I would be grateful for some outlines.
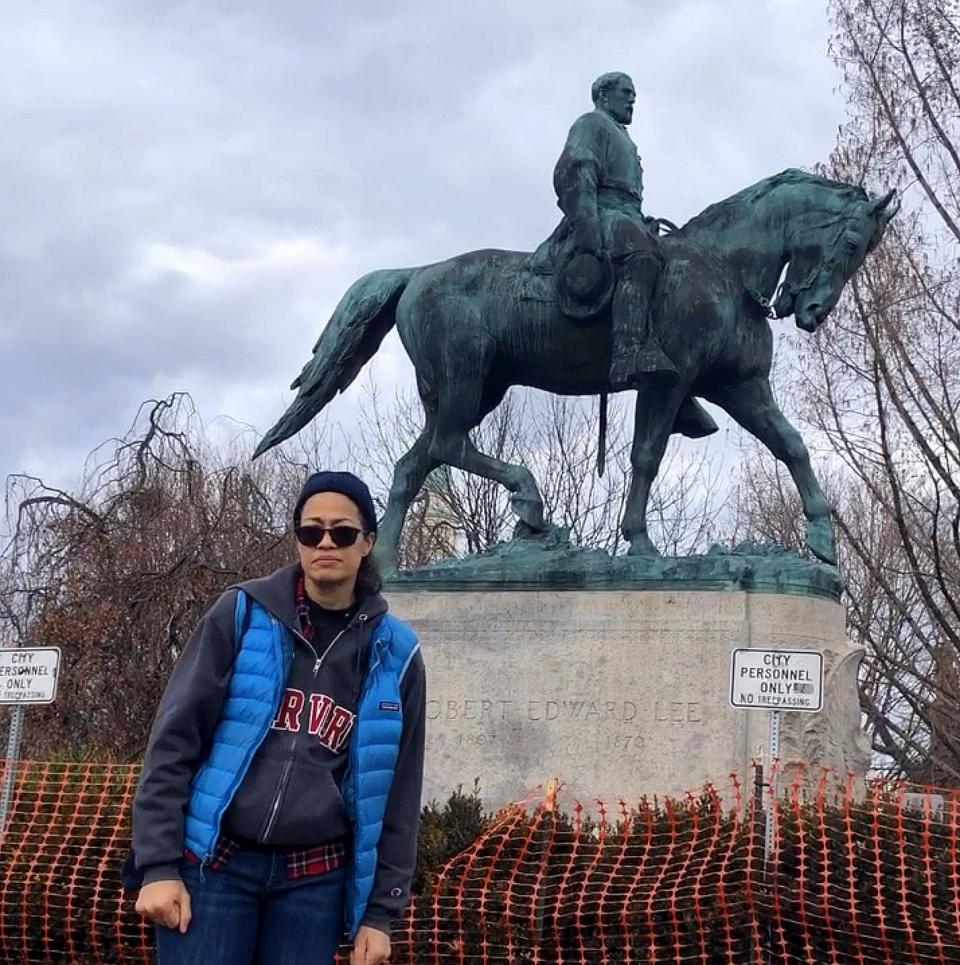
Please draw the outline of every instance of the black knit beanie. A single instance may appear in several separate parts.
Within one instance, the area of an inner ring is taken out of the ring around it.
[[[368,486],[360,479],[350,472],[321,471],[313,474],[308,478],[297,500],[293,515],[294,526],[299,525],[303,506],[311,496],[325,492],[334,492],[342,494],[352,500],[360,510],[362,522],[371,533],[377,533],[377,522],[376,511]]]

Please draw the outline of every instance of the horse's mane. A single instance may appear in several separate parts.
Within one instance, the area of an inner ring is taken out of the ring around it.
[[[786,186],[815,186],[832,190],[844,204],[854,201],[869,201],[868,196],[863,188],[797,169],[788,169],[764,179],[719,202],[712,204],[685,224],[679,231],[684,232],[694,228],[701,229],[728,224],[737,217],[742,215],[741,209],[762,200],[776,189]]]

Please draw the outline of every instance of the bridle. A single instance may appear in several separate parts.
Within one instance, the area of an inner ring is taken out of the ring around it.
[[[746,286],[747,295],[763,309],[765,318],[772,319],[786,316],[779,316],[773,307],[786,295],[789,299],[792,306],[800,294],[813,286],[821,271],[835,267],[840,260],[837,251],[847,230],[847,222],[850,218],[845,218],[843,226],[838,228],[836,236],[828,249],[829,253],[812,266],[800,284],[783,279],[772,297],[765,296],[754,287]]]
[[[791,283],[785,279],[780,283],[772,297],[765,296],[753,287],[746,287],[746,291],[749,297],[763,309],[764,317],[768,319],[775,319],[779,317],[773,306],[786,294],[790,298],[792,305],[800,293],[811,287],[822,269],[828,266],[832,260],[823,259],[811,268],[802,283],[798,284]]]

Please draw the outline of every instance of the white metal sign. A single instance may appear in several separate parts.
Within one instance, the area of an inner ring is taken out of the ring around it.
[[[752,649],[737,648],[733,651],[731,665],[730,704],[736,708],[816,712],[822,710],[823,685],[823,654],[812,650]]]
[[[59,647],[43,647],[39,648],[0,648],[0,705],[9,704],[27,705],[52,703],[56,696],[61,651]]]

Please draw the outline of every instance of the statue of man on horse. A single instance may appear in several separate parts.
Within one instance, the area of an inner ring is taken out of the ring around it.
[[[829,504],[815,476],[805,443],[776,403],[769,382],[774,348],[769,318],[793,316],[799,329],[813,333],[833,311],[848,281],[880,239],[897,207],[893,190],[872,199],[863,188],[792,168],[760,180],[660,237],[660,220],[642,213],[642,174],[635,146],[626,131],[636,94],[629,76],[611,72],[593,83],[594,110],[575,121],[556,167],[555,184],[564,220],[536,253],[501,250],[476,251],[417,268],[375,270],[356,281],[342,298],[293,387],[297,397],[259,444],[255,456],[295,434],[350,385],[394,325],[414,366],[425,417],[422,433],[397,464],[376,550],[382,563],[395,566],[406,513],[430,472],[444,464],[500,482],[508,489],[518,520],[514,537],[535,538],[550,530],[538,484],[526,466],[509,463],[479,451],[469,433],[499,404],[511,386],[524,385],[563,395],[601,395],[628,388],[636,391],[630,486],[620,527],[633,556],[657,553],[647,530],[648,499],[671,433],[706,436],[717,426],[696,399],[707,399],[727,412],[786,465],[799,492],[807,522],[806,544],[821,561],[835,562],[835,544]]]

